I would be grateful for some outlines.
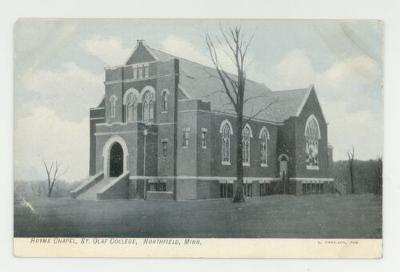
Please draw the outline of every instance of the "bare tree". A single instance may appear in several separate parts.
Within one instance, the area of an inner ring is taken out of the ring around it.
[[[252,116],[244,117],[244,107],[246,103],[253,99],[259,99],[260,97],[245,98],[246,84],[246,74],[245,69],[247,64],[246,59],[247,53],[253,37],[246,39],[243,34],[240,27],[236,27],[225,30],[220,26],[221,38],[215,37],[216,44],[209,34],[206,35],[206,42],[209,52],[211,60],[217,72],[218,77],[222,84],[223,90],[216,91],[225,93],[229,99],[230,104],[232,105],[236,114],[236,187],[233,200],[235,202],[244,202],[243,167],[243,152],[242,133],[244,126],[244,119],[248,121],[254,118],[262,112],[268,109],[273,102],[267,104],[263,107],[257,110]],[[220,61],[220,53],[216,51],[221,44],[229,49],[221,53],[229,57],[234,65],[236,76],[227,72]]]
[[[51,197],[54,187],[58,179],[60,173],[61,167],[61,165],[56,161],[51,163],[50,167],[47,166],[49,165],[45,162],[47,161],[43,161],[47,177],[47,196],[50,197]],[[64,175],[66,173],[67,169],[65,169],[63,173],[60,175]]]
[[[351,194],[353,194],[355,193],[354,182],[354,157],[355,155],[354,146],[353,146],[351,151],[349,151],[347,152],[348,158],[349,169],[350,177],[350,183],[351,189],[350,187]]]

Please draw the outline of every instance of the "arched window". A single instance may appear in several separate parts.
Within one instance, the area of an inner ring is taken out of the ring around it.
[[[269,133],[266,127],[263,127],[260,132],[259,138],[260,140],[261,158],[261,166],[264,167],[268,166],[268,147]]]
[[[232,133],[232,127],[228,120],[224,120],[226,121],[223,121],[220,128],[221,138],[221,146],[222,144],[221,153],[221,161],[223,165],[230,165],[230,137]]]
[[[250,139],[252,136],[252,132],[250,126],[247,124],[246,124],[242,132],[242,146],[243,150],[242,155],[243,161],[243,165],[248,166],[250,165],[250,154],[251,150]]]
[[[146,122],[153,122],[154,118],[154,94],[150,91],[146,91],[143,97],[143,121]]]
[[[110,114],[111,118],[115,118],[116,114],[116,105],[117,97],[114,95],[113,95],[109,98],[110,104]]]
[[[305,144],[306,160],[306,168],[308,169],[315,170],[319,169],[318,158],[318,147],[319,139],[321,138],[319,125],[318,121],[314,115],[311,115],[307,120],[305,128],[305,140],[306,146]]]
[[[168,111],[168,96],[169,94],[167,90],[164,90],[162,93],[162,111],[164,112]]]
[[[126,96],[125,107],[125,121],[128,122],[132,122],[136,120],[136,113],[137,97],[134,93],[130,93]]]

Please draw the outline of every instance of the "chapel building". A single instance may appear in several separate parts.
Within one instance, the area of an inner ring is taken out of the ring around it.
[[[193,199],[228,198],[233,197],[236,168],[236,129],[235,114],[216,72],[213,68],[151,48],[140,39],[132,54],[124,65],[105,68],[105,90],[104,97],[98,106],[90,109],[90,145],[89,180],[71,192],[73,197],[92,199],[124,198],[189,200]],[[244,108],[243,157],[245,192],[246,197],[256,197],[279,193],[295,194],[328,193],[333,191],[333,179],[329,176],[332,162],[332,148],[328,147],[327,126],[314,86],[295,90],[272,91],[263,84],[247,79],[246,84],[246,104]]]

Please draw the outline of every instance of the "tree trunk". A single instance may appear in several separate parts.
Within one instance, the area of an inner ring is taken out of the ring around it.
[[[243,114],[238,112],[237,117],[237,125],[236,123],[237,131],[237,135],[236,140],[237,138],[236,147],[237,151],[236,164],[236,189],[235,194],[233,200],[236,203],[245,201],[244,196],[244,192],[243,171],[243,156],[242,158],[243,152],[242,141],[243,119]]]
[[[50,187],[48,189],[48,197],[50,198],[52,195],[54,187],[56,181],[54,179],[54,181],[50,183]]]
[[[52,194],[53,188],[51,185],[50,188],[48,190],[48,197],[50,198]]]
[[[353,168],[353,161],[350,161],[350,167],[349,165],[350,174],[351,190],[351,194],[354,194],[355,192],[354,183]]]

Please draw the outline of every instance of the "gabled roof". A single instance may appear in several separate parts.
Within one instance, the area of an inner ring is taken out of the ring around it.
[[[217,92],[223,90],[223,86],[218,77],[217,71],[213,68],[183,58],[177,57],[162,51],[146,46],[150,53],[160,61],[167,61],[175,58],[179,59],[180,79],[179,83],[182,90],[190,99],[200,99],[211,102],[211,107],[216,106],[220,107],[222,101],[224,105],[227,101],[225,101],[226,97],[225,93]],[[246,90],[249,94],[256,95],[265,95],[271,92],[271,90],[263,84],[250,80],[246,80]]]
[[[286,120],[291,117],[299,116],[314,86],[309,86],[311,87],[300,89],[286,90],[276,91],[272,92],[267,102],[270,103],[270,107],[266,110],[264,115],[267,120],[272,120],[278,122],[282,122]]]
[[[218,76],[217,72],[214,68],[191,61],[183,58],[177,57],[165,52],[150,47],[140,42],[126,63],[126,65],[144,61],[142,57],[138,57],[145,55],[149,61],[168,61],[174,59],[179,59],[180,71],[180,79],[179,86],[181,99],[200,99],[204,101],[211,102],[211,109],[215,111],[234,113],[233,108],[227,96],[224,92],[223,86]],[[281,91],[271,91],[266,85],[250,80],[246,80],[246,99],[249,99],[244,108],[244,114],[247,116],[253,116],[257,114],[256,118],[276,122],[282,122],[293,116],[298,116],[302,109],[313,87],[312,86],[307,88]]]

